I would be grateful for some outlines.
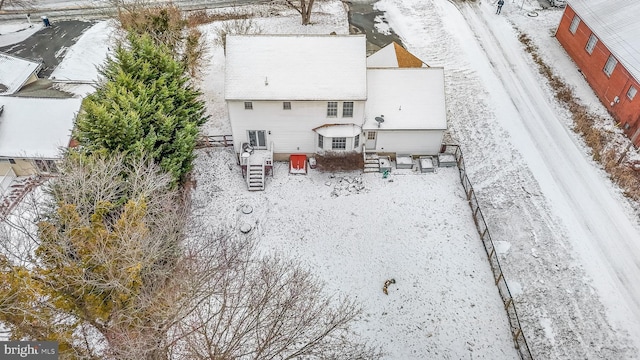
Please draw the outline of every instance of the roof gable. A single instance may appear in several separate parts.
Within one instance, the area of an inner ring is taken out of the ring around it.
[[[366,100],[366,41],[363,35],[350,36],[340,35],[261,35],[237,36],[229,35],[226,41],[225,90],[225,100]]]
[[[40,69],[41,65],[40,63],[20,58],[4,53],[0,53],[0,95],[10,95],[20,90],[20,89],[28,80],[28,79]]]
[[[640,22],[638,18],[640,11],[640,1],[636,0],[570,0],[569,5],[584,22],[612,53],[616,58],[632,75],[636,81],[640,81]]]
[[[392,42],[368,57],[367,60],[367,67],[372,68],[382,68],[386,67],[403,68],[412,68],[429,67],[424,62],[395,42]]]

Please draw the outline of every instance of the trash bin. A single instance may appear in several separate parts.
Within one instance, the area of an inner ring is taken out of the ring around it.
[[[50,22],[47,16],[41,16],[41,18],[45,27],[50,27]]]

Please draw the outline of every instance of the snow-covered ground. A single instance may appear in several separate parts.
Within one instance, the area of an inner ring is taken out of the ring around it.
[[[635,285],[640,277],[637,260],[640,256],[638,225],[630,204],[609,181],[605,173],[589,158],[587,149],[571,130],[569,113],[555,102],[551,91],[518,41],[514,25],[531,36],[542,49],[541,53],[558,74],[566,74],[565,79],[579,89],[575,92],[598,113],[604,114],[585,82],[577,77],[576,69],[552,36],[561,15],[561,10],[538,11],[528,16],[536,5],[530,1],[507,2],[500,16],[495,14],[495,3],[490,1],[478,3],[461,2],[453,4],[443,0],[398,1],[381,0],[377,8],[387,12],[388,23],[403,39],[409,50],[430,64],[446,68],[447,103],[452,138],[464,147],[468,170],[495,241],[510,245],[501,256],[501,262],[514,295],[526,335],[534,357],[542,359],[575,359],[579,358],[628,359],[638,357],[639,313],[640,293]]]
[[[598,114],[607,115],[553,36],[562,10],[538,10],[534,0],[507,1],[500,15],[495,15],[495,1],[450,3],[446,0],[381,0],[376,6],[385,12],[388,25],[401,36],[408,49],[430,65],[445,67],[448,117],[451,138],[463,146],[468,170],[494,240],[534,359],[637,359],[640,346],[640,268],[639,230],[633,206],[590,158],[581,140],[570,130],[570,114],[555,102],[551,91],[518,41],[515,28],[528,34],[539,47],[541,56],[575,89],[575,93]],[[374,175],[362,176],[364,192],[331,197],[341,177],[352,180],[356,174],[289,176],[281,165],[263,193],[247,193],[235,163],[226,151],[201,151],[196,166],[197,186],[194,212],[230,223],[251,223],[266,249],[298,258],[328,282],[329,292],[349,293],[361,301],[367,315],[356,327],[365,337],[385,347],[390,359],[432,358],[517,359],[495,287],[454,171],[445,169],[430,175],[392,175],[392,184]],[[341,2],[318,2],[312,26],[299,26],[299,15],[290,10],[259,5],[252,10],[263,15],[254,20],[264,33],[347,33],[346,15]],[[210,60],[200,82],[212,119],[204,128],[205,134],[230,134],[223,97],[224,54],[213,42],[219,23],[201,27],[210,45]],[[380,289],[385,279],[393,277],[398,281],[386,297]],[[251,204],[255,212],[247,216],[237,211],[240,205]],[[87,46],[106,47],[105,43],[87,42]],[[381,18],[378,26],[387,26]]]

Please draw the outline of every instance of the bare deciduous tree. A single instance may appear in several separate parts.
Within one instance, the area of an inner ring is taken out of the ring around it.
[[[233,20],[224,22],[221,27],[216,30],[216,36],[215,43],[222,46],[224,51],[226,52],[226,39],[227,35],[249,35],[258,34],[262,33],[262,29],[251,19],[247,18],[239,18]]]
[[[205,259],[218,259],[217,268],[226,271],[208,274],[209,282],[203,283],[199,292],[202,296],[193,298],[197,304],[192,311],[175,329],[181,356],[192,359],[292,359],[296,358],[315,359],[375,359],[381,357],[378,350],[359,341],[350,330],[350,326],[360,314],[360,310],[355,303],[345,298],[327,296],[320,281],[309,272],[292,263],[269,257],[260,257],[255,254],[253,241],[245,239],[230,240],[226,238],[224,245],[208,249],[218,254],[207,255]]]
[[[30,253],[8,254],[17,248],[0,248],[0,321],[9,328],[11,338],[59,341],[61,354],[68,357],[96,359],[101,358],[162,360],[170,358],[183,359],[377,359],[380,355],[378,350],[359,341],[350,330],[350,325],[361,313],[356,304],[346,298],[328,296],[313,274],[290,262],[259,255],[254,240],[244,235],[230,236],[234,229],[216,233],[206,230],[215,217],[204,222],[197,218],[189,219],[182,194],[170,188],[170,176],[158,171],[157,167],[142,160],[126,165],[121,157],[84,157],[71,154],[61,166],[61,176],[48,185],[49,198],[45,211],[38,211],[38,232],[22,239],[33,242]],[[2,241],[13,241],[13,232],[1,233]],[[25,224],[20,231],[29,235],[34,230]],[[12,230],[21,226],[16,221]]]
[[[313,5],[315,0],[285,0],[286,4],[297,11],[297,12],[301,14],[302,21],[302,25],[306,25],[310,24],[311,17]]]
[[[159,171],[155,165],[143,160],[125,165],[122,156],[104,157],[68,156],[62,167],[62,175],[48,185],[49,200],[45,202],[46,211],[40,211],[37,234],[22,239],[35,241],[30,254],[21,258],[31,261],[26,264],[17,262],[15,254],[0,254],[0,320],[10,329],[12,338],[59,341],[61,354],[85,358],[110,357],[125,359],[162,359],[167,357],[166,334],[177,312],[175,305],[183,294],[181,278],[177,274],[180,270],[182,231],[187,218],[180,193],[170,188],[170,176]],[[2,240],[13,243],[16,232],[8,232],[10,238]],[[33,230],[24,226],[22,233],[29,233]]]

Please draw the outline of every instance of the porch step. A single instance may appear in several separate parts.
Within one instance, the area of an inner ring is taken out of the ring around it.
[[[265,187],[265,169],[264,165],[249,165],[247,172],[247,185],[249,191],[263,191]]]
[[[365,153],[364,168],[363,172],[366,173],[376,173],[380,171],[380,168],[379,157],[377,153],[370,152],[372,153]]]

